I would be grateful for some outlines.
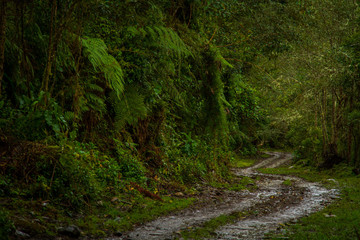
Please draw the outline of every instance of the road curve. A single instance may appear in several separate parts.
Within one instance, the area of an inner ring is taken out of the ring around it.
[[[210,239],[262,239],[266,233],[276,229],[280,223],[292,221],[321,209],[339,195],[337,189],[327,189],[321,186],[317,183],[312,183],[296,177],[257,173],[256,169],[261,168],[272,168],[277,167],[292,159],[292,155],[288,153],[272,152],[268,152],[270,157],[246,169],[233,169],[234,173],[239,176],[246,176],[259,179],[256,183],[259,188],[254,192],[245,191],[237,192],[232,192],[226,200],[219,203],[198,209],[187,209],[162,217],[138,227],[121,238],[107,238],[107,240],[124,240],[128,239],[135,240],[151,240],[172,239],[179,237],[178,232],[187,228],[197,226],[216,217],[242,211],[251,211],[255,213],[251,216],[235,223],[224,226],[216,231],[216,236]],[[292,180],[291,186],[287,186],[282,183],[286,180]]]
[[[327,189],[323,187],[318,183],[309,182],[297,177],[287,176],[283,176],[268,174],[263,174],[256,172],[256,168],[272,168],[280,166],[292,158],[291,154],[287,153],[267,152],[273,156],[249,168],[242,170],[237,170],[235,174],[250,176],[259,175],[269,180],[259,185],[260,191],[272,189],[280,189],[282,184],[286,180],[292,180],[292,189],[301,189],[300,201],[294,203],[290,202],[285,207],[261,216],[253,216],[238,222],[224,226],[216,231],[217,237],[213,239],[221,239],[225,240],[232,239],[262,239],[266,233],[276,230],[279,226],[281,224],[288,222],[294,222],[299,218],[303,217],[320,210],[330,203],[333,199],[338,198],[340,192],[336,189]],[[287,194],[293,194],[300,191],[296,190],[295,191],[291,191]]]

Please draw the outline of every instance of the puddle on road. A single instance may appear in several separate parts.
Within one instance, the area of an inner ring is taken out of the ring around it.
[[[329,190],[319,186],[315,183],[307,187],[308,192],[305,195],[302,201],[298,204],[293,206],[285,207],[285,209],[263,216],[254,218],[250,218],[236,223],[225,226],[216,231],[217,237],[216,239],[233,239],[262,239],[266,233],[276,230],[279,226],[279,224],[289,222],[295,221],[299,218],[320,210],[326,206],[330,201],[338,196],[338,191],[334,189]]]
[[[277,229],[280,223],[292,221],[321,209],[329,203],[332,199],[337,197],[338,193],[336,189],[328,190],[315,183],[306,182],[300,178],[258,173],[254,169],[261,168],[271,168],[279,166],[292,158],[291,154],[285,153],[267,153],[273,156],[247,169],[236,169],[235,174],[239,176],[247,176],[252,177],[261,176],[261,180],[257,182],[259,189],[255,192],[244,191],[228,194],[227,199],[221,203],[195,210],[193,209],[186,209],[182,211],[168,216],[162,217],[137,228],[131,232],[129,232],[125,238],[109,238],[106,240],[119,240],[123,239],[142,240],[150,240],[173,239],[176,233],[189,227],[198,226],[203,223],[221,215],[228,215],[235,212],[239,212],[251,209],[263,213],[256,216],[252,216],[234,224],[226,225],[216,231],[217,236],[211,239],[261,239],[266,233]],[[293,186],[283,186],[283,181],[289,179],[293,181]]]

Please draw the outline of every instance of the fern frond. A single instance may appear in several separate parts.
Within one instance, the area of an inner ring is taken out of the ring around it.
[[[170,100],[174,101],[174,103],[180,107],[185,107],[186,97],[186,93],[183,91],[179,91],[179,90],[174,81],[174,80],[169,78],[165,83],[166,87],[164,89],[168,95]]]
[[[7,65],[8,67],[8,71],[6,74],[10,76],[8,77],[17,84],[20,82],[21,70],[20,64],[23,53],[22,49],[15,43],[10,41],[11,40],[6,39],[5,42],[5,70]]]
[[[104,92],[104,89],[98,85],[93,83],[88,83],[86,86],[89,90],[93,91],[102,92],[100,93]]]
[[[108,53],[108,49],[105,43],[101,39],[95,38],[83,38],[82,42],[84,49],[84,53],[96,71],[104,73],[105,79],[109,82],[110,88],[114,90],[118,98],[119,98],[124,89],[124,84],[123,73],[120,65],[115,58]]]
[[[74,120],[75,116],[74,112],[70,111],[66,111],[64,114],[64,118],[66,122],[72,122]]]
[[[114,109],[115,115],[115,125],[118,130],[122,128],[127,124],[137,124],[138,120],[144,118],[147,114],[147,110],[146,106],[144,102],[144,97],[139,93],[135,87],[127,87],[120,99],[116,98],[113,93],[110,96],[110,100]]]
[[[173,29],[162,26],[145,26],[147,27],[137,29],[133,27],[126,28],[128,33],[133,36],[138,36],[141,38],[149,38],[151,43],[156,47],[159,47],[165,50],[178,54],[185,56],[192,55],[185,43]]]
[[[106,111],[106,105],[104,99],[100,97],[95,94],[87,92],[84,95],[87,100],[87,106],[94,110],[98,111],[98,112],[102,113]]]

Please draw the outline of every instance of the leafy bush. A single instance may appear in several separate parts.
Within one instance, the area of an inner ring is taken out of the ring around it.
[[[5,104],[1,100],[0,105],[0,113],[4,114],[4,118],[0,119],[0,127],[4,127],[4,129],[11,130],[12,134],[22,139],[31,140],[39,140],[43,139],[48,135],[54,135],[58,137],[61,133],[66,131],[69,127],[61,108],[55,100],[48,97],[48,94],[41,92],[37,98],[30,98],[25,95],[18,99],[19,103],[19,108],[14,108],[9,104]],[[42,107],[46,97],[48,99],[47,108]]]
[[[13,222],[8,218],[8,214],[5,210],[0,208],[0,235],[1,239],[5,240],[9,239],[9,237],[14,230],[15,228]]]
[[[116,151],[117,163],[119,171],[124,178],[133,181],[144,182],[146,179],[145,175],[146,171],[146,169],[137,157],[135,153],[133,153],[134,149],[131,145],[131,143],[123,143],[119,141],[115,140],[116,146]]]
[[[5,176],[1,175],[0,176],[0,196],[4,196],[9,195],[10,191],[10,182]]]

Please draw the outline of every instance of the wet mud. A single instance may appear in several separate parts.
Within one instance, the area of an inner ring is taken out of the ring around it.
[[[245,176],[257,179],[256,183],[258,190],[251,192],[246,190],[238,192],[215,189],[208,189],[202,193],[206,200],[201,205],[162,217],[138,227],[121,238],[109,238],[106,240],[148,240],[175,239],[180,237],[179,232],[190,227],[195,227],[200,225],[207,221],[222,215],[228,215],[235,212],[240,212],[245,211],[253,214],[235,223],[223,226],[218,229],[213,237],[207,239],[263,239],[266,233],[277,230],[279,225],[289,222],[294,222],[301,217],[320,210],[330,203],[334,199],[338,197],[338,191],[335,189],[327,189],[316,183],[312,183],[296,177],[257,173],[256,169],[261,168],[272,168],[277,167],[291,160],[292,155],[288,153],[268,152],[272,157],[263,160],[251,167],[244,169],[233,169],[233,172],[240,177]],[[291,184],[287,185],[283,183],[286,180],[291,180]]]

